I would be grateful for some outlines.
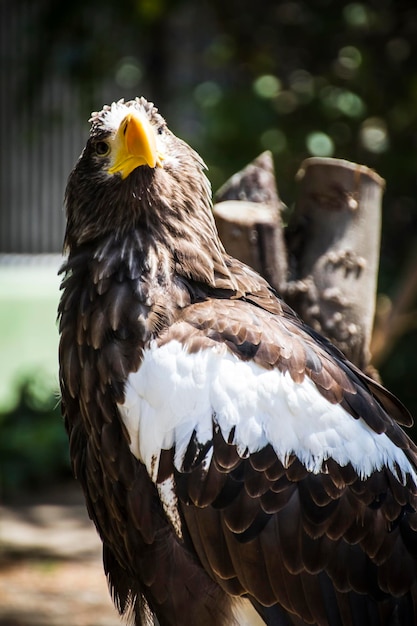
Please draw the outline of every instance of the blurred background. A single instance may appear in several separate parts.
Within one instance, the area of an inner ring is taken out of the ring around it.
[[[394,337],[377,362],[384,383],[417,415],[417,316],[416,312],[417,268],[417,8],[414,1],[384,0],[349,2],[338,0],[251,1],[247,0],[74,0],[62,3],[55,0],[0,0],[1,95],[0,242],[0,465],[1,494],[7,499],[69,478],[66,438],[60,421],[58,401],[56,308],[59,296],[59,270],[64,229],[63,199],[66,179],[86,140],[90,112],[118,99],[142,95],[156,103],[172,130],[191,144],[206,161],[214,190],[266,148],[273,152],[280,196],[290,208],[296,197],[295,175],[302,160],[309,156],[333,156],[371,166],[386,180],[377,319],[387,319],[396,310]]]
[[[118,99],[142,95],[156,102],[174,132],[196,147],[206,161],[214,190],[266,148],[273,152],[280,195],[290,208],[296,196],[294,176],[303,158],[314,155],[340,157],[373,167],[386,180],[379,287],[379,315],[387,315],[398,297],[406,297],[408,303],[394,342],[377,363],[385,383],[417,414],[416,373],[417,317],[413,311],[417,266],[417,9],[414,1],[378,0],[358,3],[335,0],[289,1],[209,0],[73,0],[64,4],[53,0],[0,1],[1,54],[0,83],[1,108],[0,229],[0,429],[0,461],[3,491],[56,478],[67,469],[66,445],[57,407],[57,334],[55,321],[64,224],[63,199],[66,179],[86,140],[90,112]]]

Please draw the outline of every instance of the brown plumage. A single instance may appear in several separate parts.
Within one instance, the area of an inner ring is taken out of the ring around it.
[[[243,624],[342,626],[410,626],[416,623],[417,450],[398,424],[410,425],[410,415],[391,394],[350,365],[334,347],[302,323],[259,275],[226,254],[217,234],[211,210],[211,195],[200,156],[170,132],[154,106],[143,99],[118,103],[93,114],[91,132],[84,151],[69,178],[66,196],[67,219],[60,319],[60,375],[63,410],[74,472],[84,490],[88,511],[102,539],[104,566],[115,605],[134,624],[221,626]],[[253,607],[247,622],[239,611]]]

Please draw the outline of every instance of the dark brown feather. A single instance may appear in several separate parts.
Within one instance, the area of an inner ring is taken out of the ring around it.
[[[192,472],[188,479],[187,488],[192,503],[199,507],[204,507],[210,505],[217,500],[225,487],[228,477],[226,473],[219,471],[216,467],[215,463],[211,463],[208,471]]]

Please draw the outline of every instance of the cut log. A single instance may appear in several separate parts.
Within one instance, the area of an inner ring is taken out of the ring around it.
[[[291,278],[287,285],[285,297],[306,323],[323,334],[339,347],[350,360],[362,369],[366,369],[370,360],[369,349],[374,317],[380,246],[381,204],[385,181],[372,170],[364,166],[338,159],[310,158],[303,162],[297,176],[300,186],[300,191],[287,237],[287,242],[290,258]]]
[[[271,152],[265,152],[226,182],[216,194],[215,199],[214,213],[220,237],[228,253],[238,258],[252,267],[267,279],[274,288],[280,293],[285,287],[287,276],[287,259],[284,241],[281,212],[285,206],[279,198],[275,178]]]

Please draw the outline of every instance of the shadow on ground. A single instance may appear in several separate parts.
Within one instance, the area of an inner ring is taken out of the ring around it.
[[[82,495],[76,483],[69,483],[45,494],[34,494],[0,507],[0,626],[119,626],[121,622],[111,602],[101,562],[101,545],[95,530],[86,514]]]

